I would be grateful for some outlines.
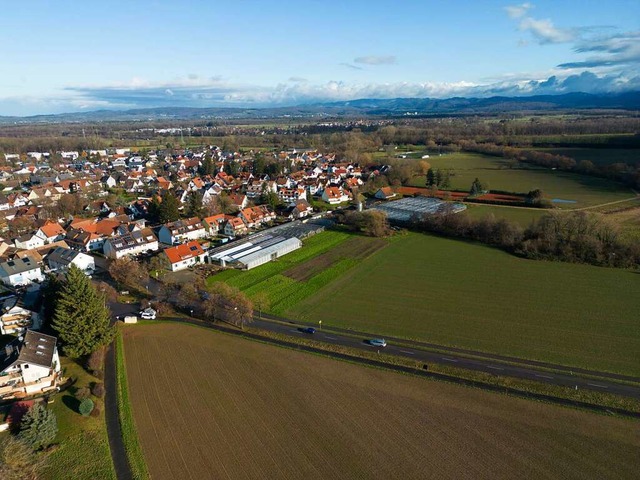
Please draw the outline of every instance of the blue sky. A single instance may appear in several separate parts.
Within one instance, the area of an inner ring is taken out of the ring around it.
[[[0,115],[25,115],[101,109],[119,109],[158,106],[249,106],[282,105],[361,98],[521,95],[578,91],[611,92],[640,89],[640,1],[538,1],[534,2],[397,0],[339,1],[174,1],[154,0],[87,2],[60,0],[26,0],[3,4],[3,20],[0,30]]]

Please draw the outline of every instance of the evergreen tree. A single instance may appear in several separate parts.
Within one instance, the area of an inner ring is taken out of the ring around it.
[[[62,287],[62,283],[59,279],[57,275],[53,273],[49,273],[43,288],[43,308],[45,320],[49,324],[53,320],[55,309],[59,296],[60,291]]]
[[[205,216],[205,209],[203,203],[203,197],[201,193],[197,191],[189,193],[188,197],[187,208],[187,216],[201,218]]]
[[[106,345],[113,339],[114,330],[110,323],[110,310],[106,307],[104,297],[98,293],[86,275],[79,269],[72,265],[61,288],[55,310],[53,322],[53,327],[58,333],[66,355],[76,358],[90,354],[101,346]]]
[[[440,188],[444,189],[448,189],[451,187],[450,178],[450,172],[447,170],[443,176],[442,181],[440,185]]]
[[[161,203],[160,199],[157,195],[153,195],[151,201],[149,205],[148,212],[149,219],[152,224],[156,224],[160,223],[160,207]]]
[[[160,204],[159,211],[159,223],[165,224],[164,223],[176,221],[180,218],[179,205],[179,201],[172,193],[168,192],[163,195],[162,200]]]
[[[426,186],[430,187],[436,185],[435,176],[433,169],[429,169],[427,172],[426,177]]]
[[[470,190],[470,194],[473,195],[478,195],[482,193],[486,188],[485,187],[480,181],[477,177],[473,182]]]
[[[36,403],[30,409],[22,418],[18,435],[18,439],[30,447],[35,450],[49,446],[55,439],[58,430],[56,417],[54,411],[44,408],[41,403]]]
[[[443,180],[443,175],[440,169],[437,169],[435,172],[435,182],[436,186],[441,187]]]

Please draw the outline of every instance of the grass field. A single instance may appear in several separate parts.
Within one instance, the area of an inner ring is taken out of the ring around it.
[[[103,402],[99,401],[101,413],[98,417],[84,417],[77,412],[77,402],[69,390],[54,397],[54,403],[50,406],[57,416],[59,432],[55,442],[59,445],[49,457],[41,478],[53,480],[65,480],[69,479],[80,480],[111,480],[116,478],[111,458],[105,423]],[[63,357],[61,361],[65,372],[65,376],[78,378],[74,387],[78,388],[90,386],[91,383],[101,381],[86,372],[82,367],[70,360]]]
[[[518,223],[523,227],[526,227],[549,212],[545,209],[532,209],[516,207],[499,206],[487,205],[483,205],[468,203],[467,208],[463,214],[475,219],[483,218],[489,215],[493,215],[497,218],[501,218]]]
[[[369,255],[386,245],[386,240],[357,236],[335,231],[328,231],[317,234],[306,240],[302,248],[274,261],[249,271],[228,270],[208,278],[209,285],[216,281],[223,281],[244,291],[251,297],[259,292],[264,292],[268,295],[271,313],[281,314],[288,308],[312,295],[319,289],[341,276]]]
[[[635,195],[632,191],[610,180],[587,176],[532,167],[510,169],[502,158],[470,153],[456,153],[432,157],[427,160],[433,168],[450,169],[452,173],[451,182],[452,189],[469,190],[475,178],[488,183],[490,189],[520,193],[525,193],[535,189],[542,189],[548,198],[575,201],[575,203],[558,203],[557,206],[564,208],[580,208],[625,199]],[[425,186],[425,176],[413,178],[412,186]]]
[[[640,275],[629,271],[563,263],[525,260],[482,245],[412,233],[393,240],[387,247],[368,258],[311,296],[285,311],[286,316],[385,335],[391,335],[569,365],[640,376],[640,330],[638,322]]]
[[[635,478],[640,465],[637,422],[622,420],[355,365],[275,347],[185,325],[161,324],[131,327],[125,330],[125,348],[132,406],[142,446],[153,479],[246,478],[318,479],[323,478],[389,478],[408,479],[441,478],[480,479],[509,478],[618,479]]]

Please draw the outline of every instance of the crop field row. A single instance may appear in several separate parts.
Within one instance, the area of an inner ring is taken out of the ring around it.
[[[249,271],[229,270],[208,278],[209,282],[222,281],[239,288],[252,297],[258,293],[266,293],[270,305],[269,312],[276,314],[280,314],[297,304],[334,280],[339,278],[350,269],[357,265],[359,261],[381,249],[387,244],[386,240],[358,237],[342,232],[329,231],[318,234],[307,240],[302,248],[275,261],[271,262]]]
[[[342,275],[285,311],[287,317],[369,332],[373,334],[395,336],[555,363],[640,376],[640,332],[637,321],[640,275],[630,271],[556,262],[525,260],[499,250],[476,244],[413,233],[395,239],[384,249],[362,261]]]
[[[635,423],[369,368],[253,342],[190,326],[167,324],[127,327],[124,339],[132,405],[141,445],[153,479],[248,478],[308,479],[323,478],[396,478],[400,479],[451,478],[519,478],[632,479],[640,468],[639,445]]]

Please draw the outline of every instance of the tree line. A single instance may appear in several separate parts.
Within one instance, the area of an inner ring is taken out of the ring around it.
[[[550,212],[524,229],[519,224],[505,219],[497,219],[492,215],[477,220],[463,214],[428,214],[414,217],[409,225],[412,229],[457,238],[469,239],[497,247],[526,258],[544,260],[554,260],[603,266],[626,268],[636,268],[640,266],[640,244],[625,240],[620,234],[618,228],[601,214],[579,211],[581,212]]]

